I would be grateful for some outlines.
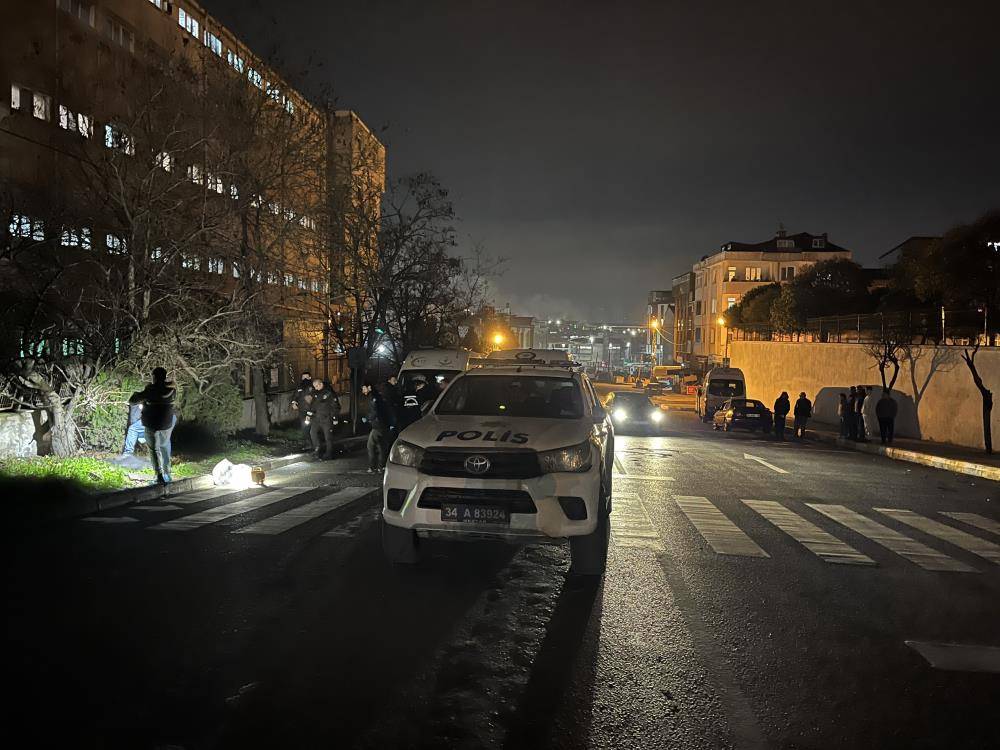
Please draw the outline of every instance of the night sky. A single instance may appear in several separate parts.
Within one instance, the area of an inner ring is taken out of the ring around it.
[[[510,260],[497,286],[497,304],[512,303],[515,312],[543,317],[579,317],[599,322],[641,318],[648,289],[670,288],[671,278],[726,241],[759,241],[772,237],[780,220],[791,231],[824,232],[866,264],[911,234],[937,234],[1000,203],[1000,2],[517,2],[374,0],[201,0],[207,8],[260,53],[278,49],[294,71],[311,59],[323,64],[303,86],[307,92],[332,84],[340,107],[356,110],[389,147],[390,177],[425,170],[437,174],[452,191],[464,240]]]

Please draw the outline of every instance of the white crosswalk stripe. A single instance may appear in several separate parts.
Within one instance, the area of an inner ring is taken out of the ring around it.
[[[927,534],[934,536],[961,548],[991,562],[1000,564],[1000,545],[982,539],[966,532],[925,517],[904,509],[875,508],[875,510],[895,520],[913,527]]]
[[[612,539],[616,545],[624,547],[636,547],[662,551],[664,547],[660,535],[654,526],[640,497],[635,493],[625,493],[615,491],[613,495],[611,523]]]
[[[214,507],[210,509],[155,525],[147,528],[158,530],[185,531],[209,525],[254,510],[267,506],[308,491],[314,488],[304,487],[286,487],[265,492],[251,497]]]
[[[350,503],[365,495],[376,492],[378,488],[368,487],[347,487],[338,491],[240,529],[233,533],[244,534],[277,535]]]
[[[171,495],[164,499],[169,503],[191,504],[205,500],[221,497],[243,491],[235,488],[222,486],[209,488],[176,495]]]
[[[381,515],[381,506],[358,514],[347,523],[325,533],[321,536],[329,538],[344,538],[354,536],[362,525],[367,521],[375,520]]]
[[[674,496],[678,506],[699,533],[717,554],[766,558],[771,557],[705,497],[695,496]]]
[[[880,524],[844,506],[807,503],[809,507],[921,567],[925,570],[959,572],[977,572],[976,569],[935,550],[896,531]]]
[[[942,514],[959,521],[976,527],[980,529],[1000,536],[1000,522],[977,514],[966,512],[942,512]]]
[[[838,564],[865,565],[876,565],[875,561],[795,513],[778,502],[744,499],[743,502],[766,519],[826,562]]]

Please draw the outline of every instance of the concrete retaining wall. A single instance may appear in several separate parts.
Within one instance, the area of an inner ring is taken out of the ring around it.
[[[9,412],[0,412],[0,457],[32,457],[38,455],[38,446],[36,440],[36,425],[31,411],[11,411]]]
[[[793,402],[801,390],[814,402],[814,418],[822,423],[837,424],[836,410],[839,392],[848,392],[850,386],[860,384],[881,387],[879,372],[873,360],[865,354],[863,345],[743,341],[735,341],[730,344],[732,366],[741,368],[746,376],[748,397],[762,400],[769,408],[782,390],[787,391]],[[898,435],[983,449],[981,397],[962,358],[960,347],[915,347],[915,363],[904,363],[893,391],[900,408],[895,429]],[[986,386],[993,392],[995,401],[1000,402],[1000,349],[987,349],[977,353],[976,364]],[[999,403],[991,413],[994,444],[1000,443],[1000,407]]]

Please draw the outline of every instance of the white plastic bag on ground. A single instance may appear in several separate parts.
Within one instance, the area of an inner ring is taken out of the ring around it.
[[[228,459],[224,459],[216,464],[212,471],[213,481],[215,485],[227,485],[232,483],[234,465]]]

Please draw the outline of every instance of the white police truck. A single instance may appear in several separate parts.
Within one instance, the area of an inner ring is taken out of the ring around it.
[[[604,574],[609,540],[614,440],[612,423],[582,368],[567,359],[545,360],[535,350],[510,351],[504,358],[474,359],[472,368],[454,378],[425,417],[403,430],[391,449],[383,484],[382,541],[387,558],[396,563],[415,563],[419,558],[422,541],[431,537],[458,540],[499,540],[516,543],[556,542],[569,538],[572,574],[596,576]]]

